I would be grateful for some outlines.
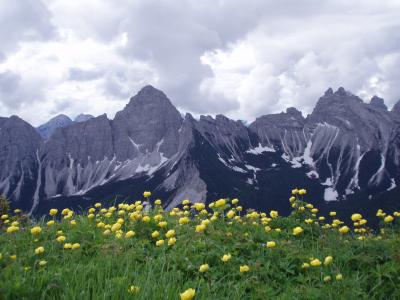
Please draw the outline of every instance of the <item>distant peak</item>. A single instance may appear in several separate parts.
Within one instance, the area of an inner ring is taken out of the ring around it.
[[[139,91],[136,95],[132,97],[129,104],[135,103],[135,105],[142,103],[157,102],[166,102],[170,103],[170,102],[166,95],[162,91],[157,89],[150,85],[146,85],[141,89]]]
[[[61,114],[57,115],[49,120],[46,124],[57,123],[68,123],[72,122],[71,118],[68,116],[64,114]]]
[[[391,111],[393,112],[400,113],[400,99],[393,107]]]
[[[325,96],[332,95],[333,94],[333,90],[330,86],[325,92],[324,96],[325,94]]]
[[[286,109],[286,113],[292,115],[300,115],[300,116],[302,115],[301,111],[300,111],[294,107],[290,107]]]
[[[94,118],[95,117],[89,114],[79,114],[74,120],[74,122],[84,122],[90,119]]]
[[[334,93],[341,96],[346,96],[347,94],[346,90],[342,87],[339,87],[337,91]]]
[[[374,107],[375,108],[387,111],[387,107],[384,102],[384,99],[379,97],[375,95],[371,98],[370,103],[370,105]]]
[[[165,94],[160,90],[155,88],[151,85],[147,85],[145,86],[141,89],[140,90],[138,93],[139,94]]]

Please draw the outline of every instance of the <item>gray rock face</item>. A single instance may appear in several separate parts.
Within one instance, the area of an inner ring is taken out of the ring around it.
[[[112,182],[129,178],[133,176],[150,175],[175,154],[177,153],[179,144],[179,130],[182,124],[182,119],[180,114],[163,93],[150,86],[145,86],[137,95],[133,97],[125,108],[116,114],[114,120],[110,120],[104,115],[58,129],[49,139],[41,149],[40,154],[42,160],[41,175],[44,180],[41,187],[46,198],[55,197],[61,195],[81,195],[94,188]]]
[[[57,126],[45,143],[30,125],[16,117],[0,118],[0,191],[15,201],[25,201],[30,211],[34,211],[40,202],[67,196],[83,197],[95,189],[107,187],[115,194],[119,193],[120,183],[133,179],[146,185],[149,181],[156,182],[153,190],[168,193],[168,207],[172,207],[186,198],[196,201],[205,201],[208,196],[217,197],[219,192],[226,192],[224,178],[230,178],[229,184],[257,190],[269,182],[271,174],[282,178],[296,174],[314,182],[324,194],[325,201],[339,200],[359,191],[374,193],[394,189],[400,180],[400,131],[399,104],[388,111],[382,99],[374,96],[369,104],[364,103],[361,99],[342,88],[334,92],[331,88],[319,99],[312,113],[306,119],[297,108],[288,108],[286,112],[261,116],[248,126],[220,115],[214,117],[202,116],[196,121],[189,113],[183,118],[164,93],[150,86],[145,86],[111,121],[105,114],[95,118],[83,116],[65,126]],[[217,178],[215,172],[221,172],[223,178]],[[219,181],[219,186],[213,185],[212,181]]]
[[[28,199],[27,206],[31,205],[35,185],[37,180],[38,162],[37,150],[42,146],[42,140],[40,136],[32,126],[18,117],[12,116],[9,118],[0,118],[0,193],[9,196],[17,202],[21,201],[23,197]],[[22,204],[21,207],[27,207]]]
[[[73,123],[73,121],[67,116],[63,114],[60,114],[50,120],[44,124],[39,126],[37,129],[38,133],[46,140],[54,133],[56,129],[60,128],[65,127]]]
[[[292,157],[299,156],[304,150],[308,133],[304,131],[305,120],[300,111],[294,108],[288,108],[286,112],[275,114],[266,115],[258,118],[249,126],[249,129],[257,135],[262,146],[263,145],[273,149],[277,147]]]
[[[74,122],[80,123],[78,122],[84,122],[89,120],[95,117],[89,114],[79,114],[74,120]]]
[[[398,161],[397,151],[390,147],[396,144],[393,139],[398,133],[398,126],[392,113],[388,112],[382,98],[374,97],[369,104],[364,103],[361,99],[348,92],[343,88],[339,88],[335,93],[330,88],[319,100],[311,115],[304,119],[298,115],[283,114],[265,116],[258,119],[250,125],[250,129],[256,132],[260,138],[262,145],[273,146],[277,144],[289,162],[295,163],[301,162],[309,167],[313,174],[318,177],[322,184],[327,185],[325,200],[336,200],[341,195],[350,194],[359,188],[359,173],[360,165],[371,159],[371,155],[375,157],[374,162],[369,165],[378,165],[371,173],[367,182],[364,182],[364,188],[372,188],[382,184],[389,187],[390,182],[394,183],[395,172],[389,173],[386,167],[388,161]]]
[[[112,123],[113,125],[115,152],[118,159],[123,160],[136,156],[140,153],[149,153],[156,150],[161,152],[167,157],[171,157],[177,150],[178,131],[182,123],[182,118],[179,112],[171,103],[164,93],[150,86],[145,86],[137,95],[132,98],[127,106],[121,111],[117,113]]]
[[[373,107],[377,109],[387,111],[387,107],[384,102],[384,99],[381,98],[376,96],[374,96],[371,98],[370,105]]]
[[[393,107],[391,111],[395,113],[400,114],[400,99]]]

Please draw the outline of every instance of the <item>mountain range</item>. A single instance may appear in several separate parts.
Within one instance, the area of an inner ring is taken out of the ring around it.
[[[241,121],[235,121],[222,115],[194,117],[189,113],[183,117],[163,92],[151,86],[144,86],[112,120],[104,114],[97,117],[82,115],[73,121],[63,114],[36,128],[18,117],[0,118],[0,192],[11,200],[12,206],[21,208],[30,213],[40,215],[52,207],[86,207],[98,201],[115,202],[140,199],[143,190],[152,190],[154,198],[161,197],[166,208],[174,207],[184,200],[207,202],[223,197],[239,198],[244,206],[259,209],[277,209],[284,214],[291,210],[287,199],[293,187],[307,187],[310,202],[320,205],[321,210],[337,210],[344,213],[356,209],[371,215],[375,208],[398,208],[400,204],[400,101],[389,111],[381,98],[374,96],[368,104],[342,87],[335,92],[330,88],[319,99],[311,114],[305,117],[295,108],[288,108],[285,112],[261,116],[247,126]]]

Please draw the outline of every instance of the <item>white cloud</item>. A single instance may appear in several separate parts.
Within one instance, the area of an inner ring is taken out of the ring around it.
[[[129,97],[146,84],[152,84],[163,90],[180,109],[196,114],[203,113],[212,114],[223,113],[235,118],[251,120],[260,115],[284,110],[287,106],[294,106],[306,112],[310,112],[318,98],[330,85],[334,88],[342,86],[367,99],[374,94],[382,96],[390,108],[400,97],[400,53],[400,3],[396,1],[377,2],[372,0],[356,1],[335,0],[322,2],[313,0],[251,1],[206,1],[160,0],[115,1],[97,0],[80,1],[58,0],[21,0],[20,4],[14,1],[2,2],[0,8],[0,39],[7,42],[0,47],[0,115],[17,114],[37,126],[59,112],[73,116],[83,112],[96,115],[106,112],[110,117],[125,105]]]

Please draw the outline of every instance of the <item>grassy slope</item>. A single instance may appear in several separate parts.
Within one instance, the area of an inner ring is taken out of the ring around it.
[[[10,224],[1,224],[0,243],[0,299],[179,299],[179,294],[188,288],[196,289],[196,299],[400,299],[400,237],[396,221],[386,226],[384,234],[367,234],[366,240],[360,241],[355,233],[342,235],[334,228],[324,229],[315,222],[309,226],[303,220],[307,218],[314,218],[308,209],[303,213],[295,212],[289,217],[279,217],[270,221],[263,217],[249,218],[243,213],[240,221],[220,217],[208,225],[204,233],[196,233],[195,228],[201,220],[211,216],[193,216],[187,225],[178,225],[179,216],[163,215],[169,225],[161,230],[153,218],[147,224],[140,219],[132,222],[129,211],[118,217],[116,211],[109,219],[97,210],[95,219],[88,219],[86,215],[75,216],[76,225],[71,225],[69,220],[63,220],[50,227],[43,220],[35,224],[20,222],[18,232],[10,234],[4,231],[17,216],[10,216]],[[104,228],[95,227],[97,221],[113,225],[119,217],[124,219],[123,232],[134,230],[136,234],[133,238],[116,238],[115,234],[103,235]],[[168,229],[175,229],[177,241],[175,245],[157,247],[151,233],[157,229],[163,236]],[[80,243],[80,250],[63,250],[63,244],[55,240],[58,230],[62,230],[67,238],[67,242]],[[310,258],[318,258],[322,261],[329,255],[333,257],[333,263],[328,266],[311,267],[306,269],[301,267],[304,262],[310,262]],[[39,235],[33,236],[29,230],[36,225],[41,226],[43,230]],[[297,237],[291,233],[295,226],[301,226],[305,231]],[[207,262],[211,269],[201,274],[197,268]],[[132,294],[127,291],[132,284],[140,287],[139,293]],[[249,273],[239,273],[239,267],[246,264],[250,267]],[[233,258],[224,264],[220,258],[228,252]],[[41,245],[46,249],[44,253],[36,255],[33,250]],[[276,247],[268,249],[264,244],[269,241],[276,241]],[[273,230],[267,233],[264,229],[267,224],[273,229],[280,228],[281,232]],[[344,279],[339,281],[334,278],[340,272]],[[40,260],[47,260],[46,266],[38,266]],[[324,283],[324,277],[330,275],[332,280]],[[12,254],[18,255],[16,260],[9,259]],[[149,212],[150,216],[157,214],[154,210]],[[333,218],[327,217],[328,224]]]

